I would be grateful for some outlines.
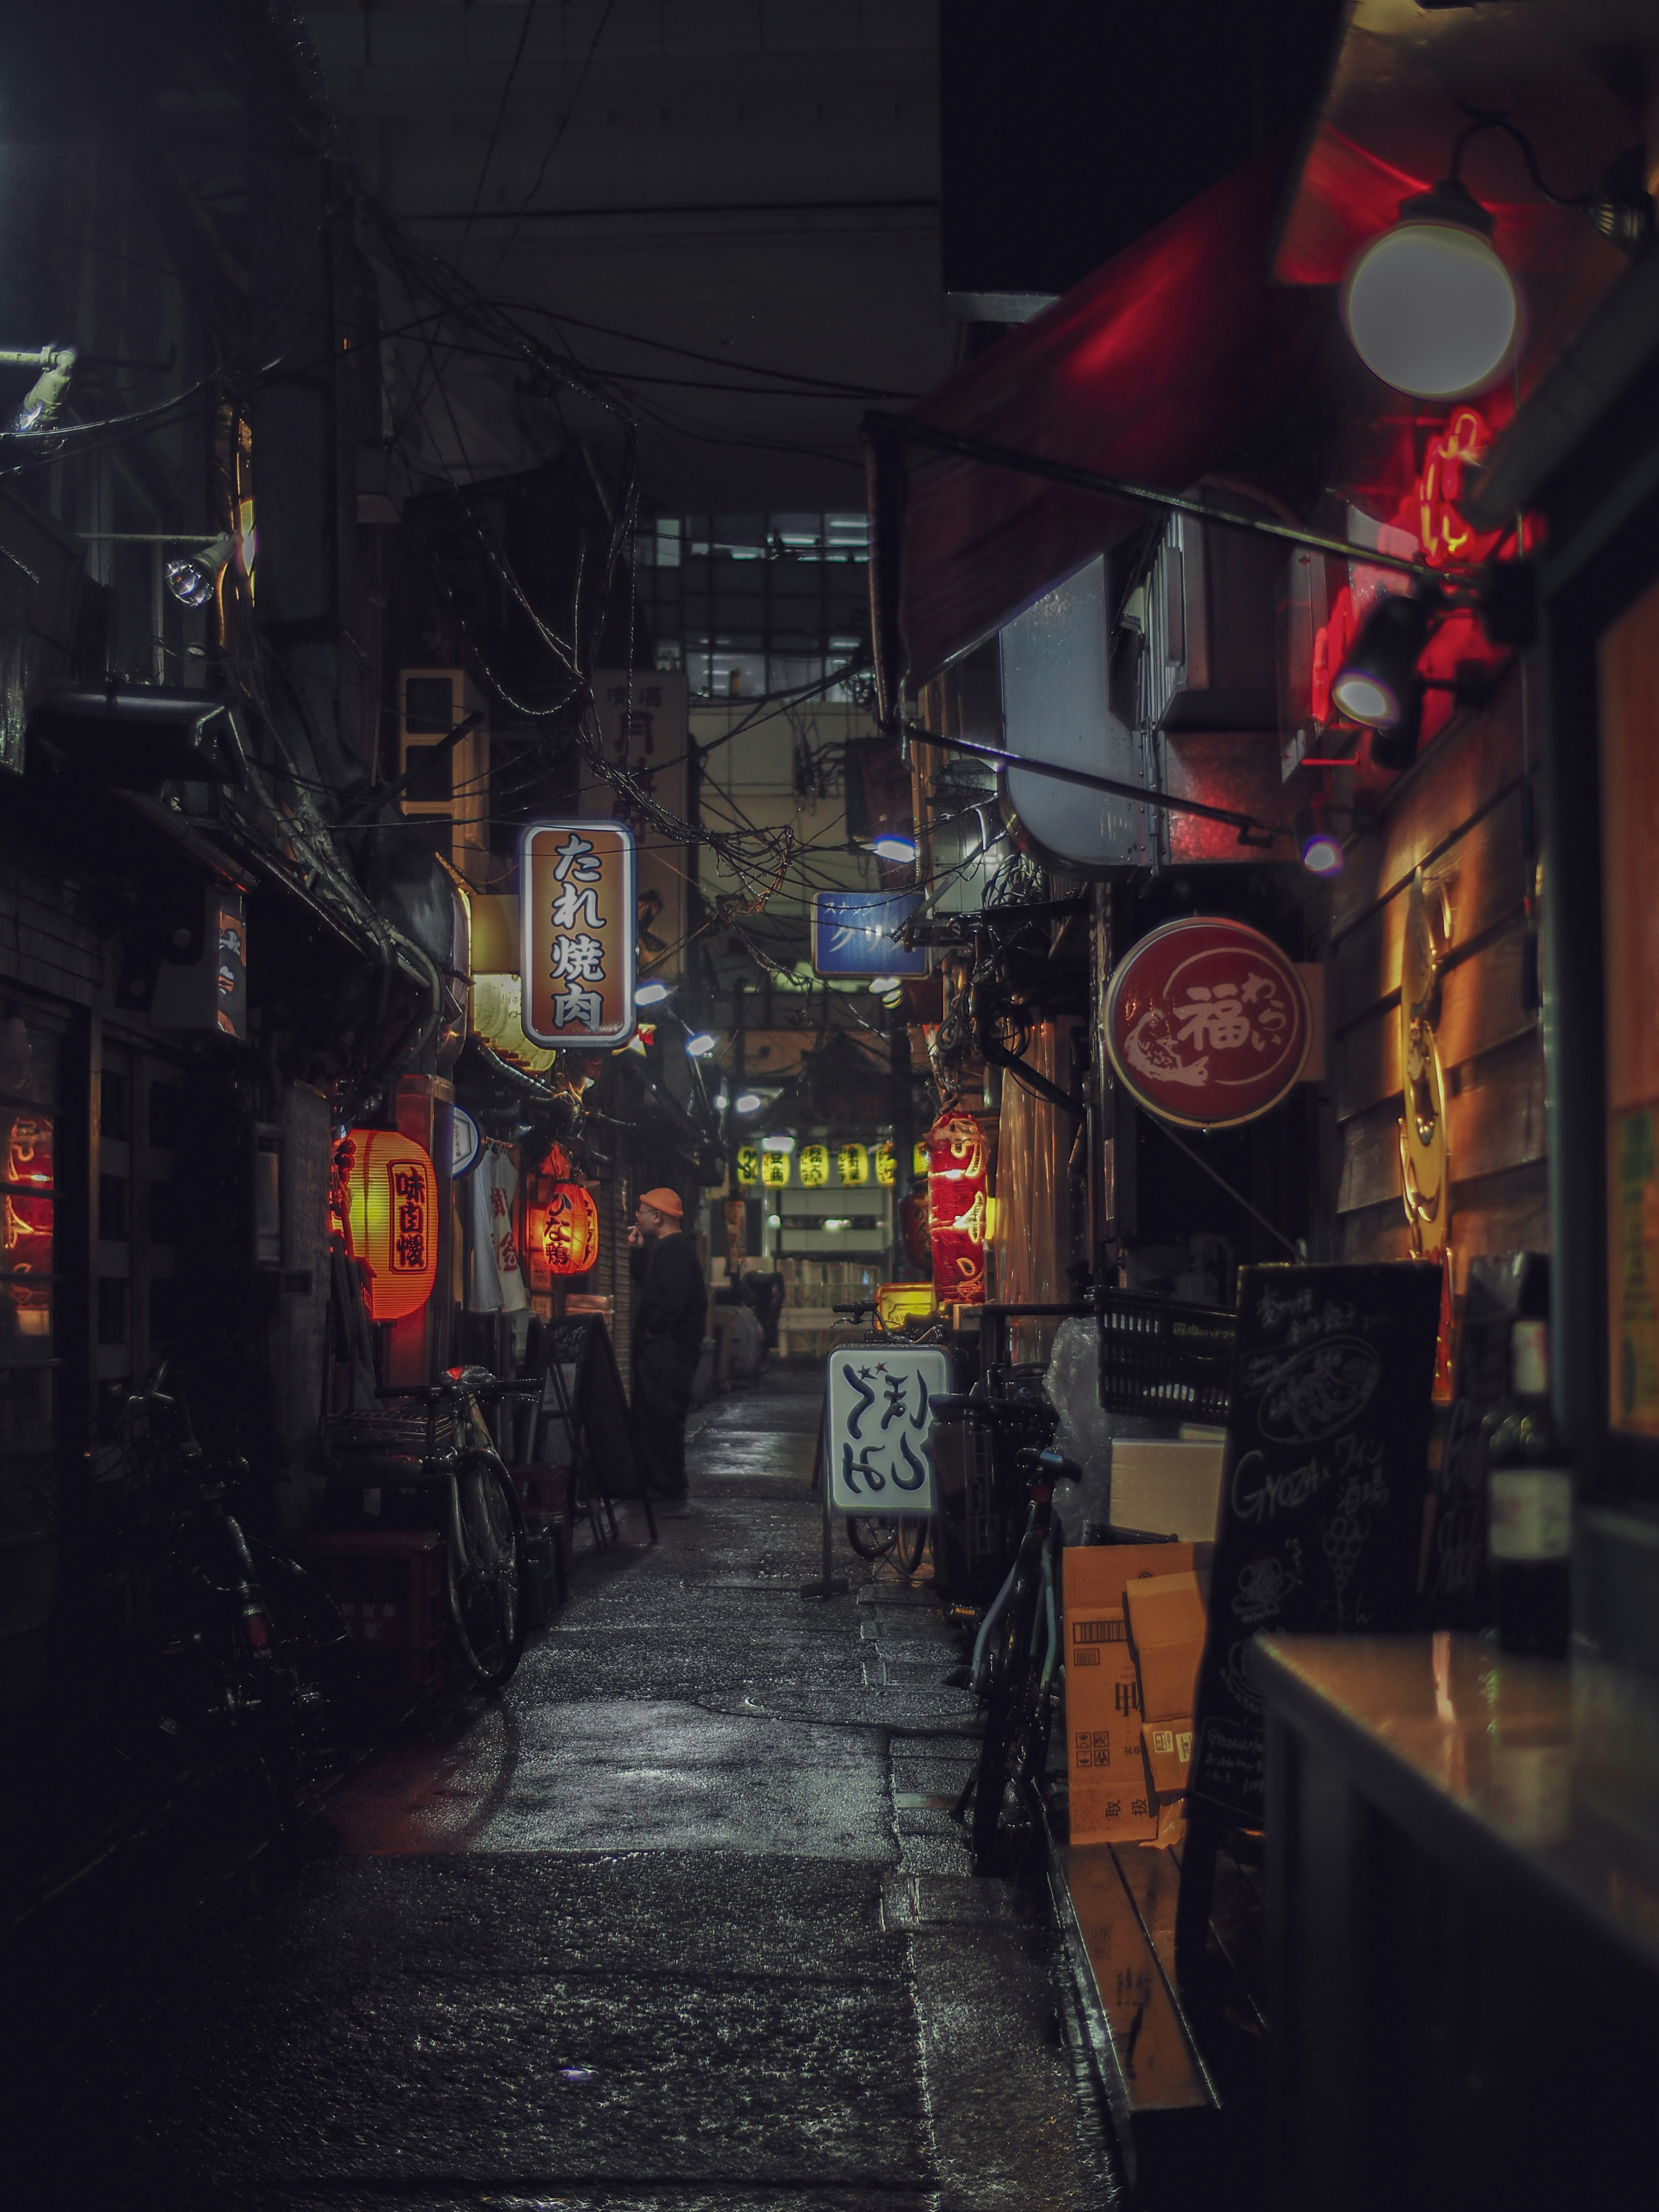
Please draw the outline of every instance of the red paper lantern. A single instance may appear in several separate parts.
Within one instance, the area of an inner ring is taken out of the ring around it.
[[[929,1206],[933,1279],[939,1304],[982,1304],[986,1293],[984,1252],[988,1196],[988,1162],[985,1139],[977,1122],[967,1112],[955,1111],[944,1113],[928,1132]]]
[[[599,1249],[599,1219],[597,1206],[591,1194],[580,1183],[562,1182],[552,1184],[545,1202],[539,1209],[534,1229],[548,1273],[555,1278],[583,1274],[596,1262]]]
[[[352,1255],[368,1270],[370,1316],[376,1322],[393,1321],[421,1310],[431,1294],[436,1278],[438,1229],[436,1173],[429,1156],[417,1142],[395,1131],[356,1127],[337,1150],[336,1161],[345,1185],[347,1227]]]

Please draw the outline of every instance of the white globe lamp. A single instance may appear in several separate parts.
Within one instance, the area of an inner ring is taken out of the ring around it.
[[[1522,334],[1521,304],[1512,279],[1491,243],[1494,220],[1460,181],[1449,178],[1402,203],[1396,224],[1363,250],[1343,289],[1342,310],[1349,336],[1362,360],[1382,380],[1410,395],[1438,401],[1460,398],[1489,388],[1510,364]]]

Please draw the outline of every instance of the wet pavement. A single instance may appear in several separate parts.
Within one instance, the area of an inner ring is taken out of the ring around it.
[[[142,1929],[104,1926],[95,1972],[82,1956],[38,2002],[33,2046],[13,2070],[6,2158],[20,2203],[283,2212],[416,2204],[656,2212],[868,2211],[905,2203],[942,2212],[1090,2212],[1116,2199],[1093,2100],[1080,2087],[1058,1950],[1042,1896],[972,1876],[952,1806],[975,1756],[975,1701],[945,1681],[960,1653],[929,1591],[836,1548],[837,1595],[802,1598],[818,1566],[821,1519],[807,1487],[818,1407],[815,1373],[783,1371],[694,1419],[690,1506],[664,1517],[655,1547],[631,1510],[615,1549],[579,1559],[570,1601],[502,1698],[435,1700],[332,1793],[297,1869],[174,1901]]]

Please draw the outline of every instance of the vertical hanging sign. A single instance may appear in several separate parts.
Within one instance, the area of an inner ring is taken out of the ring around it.
[[[632,832],[617,823],[591,821],[536,821],[526,825],[520,842],[521,1020],[526,1035],[543,1047],[624,1045],[635,1030],[635,875]]]

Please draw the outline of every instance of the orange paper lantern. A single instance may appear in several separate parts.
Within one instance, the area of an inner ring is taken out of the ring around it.
[[[396,1131],[356,1127],[341,1147],[348,1202],[347,1220],[352,1255],[369,1270],[369,1314],[376,1322],[398,1320],[421,1309],[432,1293],[437,1270],[437,1178],[431,1158],[418,1143]]]
[[[585,1273],[596,1261],[599,1249],[599,1221],[597,1206],[591,1194],[580,1183],[554,1182],[545,1205],[541,1208],[537,1226],[541,1249],[550,1276],[563,1277]]]

